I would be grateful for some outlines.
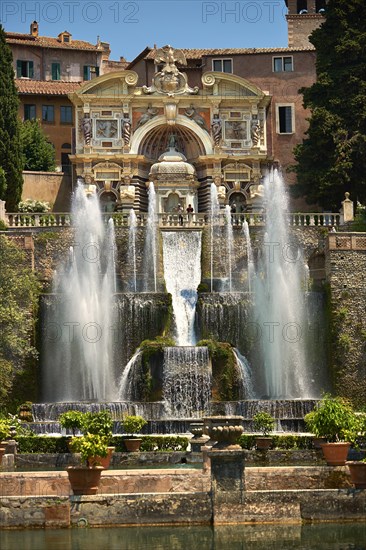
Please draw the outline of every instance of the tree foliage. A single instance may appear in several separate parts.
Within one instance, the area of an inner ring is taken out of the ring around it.
[[[0,400],[4,403],[7,398],[17,376],[22,375],[25,370],[30,367],[31,360],[38,355],[33,345],[34,337],[34,320],[36,313],[40,288],[37,280],[29,265],[25,253],[9,239],[4,236],[0,235],[0,368],[0,381],[1,385]]]
[[[53,171],[55,168],[55,151],[53,145],[48,141],[46,136],[37,120],[29,120],[21,124],[20,136],[24,170],[35,171]]]
[[[0,132],[0,166],[4,171],[6,186],[4,184],[4,176],[0,182],[0,199],[6,200],[6,207],[8,211],[15,211],[18,203],[21,197],[23,184],[22,173],[22,161],[19,130],[18,112],[19,102],[18,96],[14,80],[14,72],[12,60],[12,54],[10,49],[6,42],[4,30],[0,24]]]
[[[351,198],[364,202],[366,198],[366,27],[366,5],[364,0],[328,0],[325,20],[321,26],[312,33],[310,40],[316,48],[317,56],[316,68],[317,80],[311,87],[302,90],[305,107],[311,110],[310,122],[305,141],[295,148],[296,170],[298,183],[294,191],[297,196],[306,195],[308,202],[312,203],[316,202],[326,208],[338,209],[346,191],[351,192]]]

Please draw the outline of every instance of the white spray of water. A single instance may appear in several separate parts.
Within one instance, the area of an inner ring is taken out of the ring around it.
[[[255,309],[261,329],[261,338],[264,366],[265,394],[272,399],[284,398],[288,399],[311,398],[313,393],[309,374],[307,370],[307,360],[303,332],[306,325],[304,295],[301,288],[301,282],[304,276],[304,265],[299,248],[290,238],[287,216],[288,204],[284,182],[278,171],[274,170],[264,180],[266,208],[266,232],[262,254],[262,260],[259,264],[255,285]]]
[[[243,225],[243,231],[246,242],[247,256],[247,269],[248,287],[248,291],[251,292],[251,285],[255,270],[254,268],[253,255],[252,247],[250,237],[249,226],[247,220],[244,220]]]
[[[144,255],[145,291],[152,291],[157,292],[157,219],[156,198],[156,194],[153,182],[150,182],[149,187],[149,196],[148,215],[146,233],[146,237]]]
[[[189,346],[195,344],[194,324],[197,298],[197,288],[201,279],[201,232],[195,231],[183,232],[185,231],[175,231],[173,232],[163,232],[163,251],[164,273],[167,291],[172,295],[172,302],[176,328],[176,337],[177,345],[182,346]]]
[[[129,266],[132,266],[132,290],[137,293],[137,283],[136,260],[136,238],[137,222],[137,218],[134,209],[131,209],[129,216],[129,229],[128,252],[128,262]]]
[[[241,377],[242,385],[242,390],[243,392],[242,399],[254,399],[254,393],[252,381],[252,373],[250,365],[247,359],[240,353],[238,349],[233,348],[233,350],[240,373]]]
[[[106,233],[100,209],[99,201],[96,195],[86,196],[83,185],[79,184],[74,195],[72,205],[72,219],[75,230],[74,237],[74,246],[70,248],[69,258],[63,267],[58,271],[55,291],[60,294],[57,305],[46,313],[45,328],[47,332],[44,345],[45,354],[43,360],[44,399],[48,401],[81,401],[90,400],[105,401],[114,399],[114,375],[112,351],[112,296],[115,289],[114,248],[114,228],[111,220]]]
[[[233,249],[233,230],[230,205],[225,205],[226,238],[226,242],[228,258],[228,262],[229,284],[229,292],[232,292],[232,262],[234,250]]]
[[[218,199],[217,188],[215,183],[211,183],[210,192],[210,250],[211,284],[211,292],[213,292],[213,286],[214,264],[214,253],[215,239],[219,222],[219,216],[220,208]]]
[[[136,366],[139,365],[141,359],[142,353],[139,348],[127,364],[124,369],[119,384],[119,401],[131,401],[133,390],[132,386],[133,382],[133,378],[132,374]]]

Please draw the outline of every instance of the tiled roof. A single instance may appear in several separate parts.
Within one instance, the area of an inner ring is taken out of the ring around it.
[[[27,94],[58,95],[66,95],[73,92],[79,88],[84,82],[76,82],[54,81],[44,81],[24,79],[15,79],[15,81],[19,94]]]
[[[235,48],[213,49],[182,49],[183,52],[187,59],[200,59],[205,56],[215,56],[217,55],[224,56],[246,54],[278,53],[284,53],[300,51],[315,51],[314,47],[310,46],[308,47],[294,47],[272,48]],[[152,49],[146,56],[147,59],[154,59],[156,50]]]
[[[37,47],[51,48],[56,49],[101,51],[101,48],[88,42],[84,41],[71,39],[71,42],[63,42],[57,38],[41,36],[32,36],[31,34],[27,34],[7,32],[6,35],[6,40],[8,44],[13,44]]]

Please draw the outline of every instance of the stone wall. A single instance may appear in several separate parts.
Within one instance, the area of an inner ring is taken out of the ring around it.
[[[326,261],[327,278],[330,289],[330,312],[332,324],[332,330],[330,352],[334,386],[337,393],[350,398],[359,406],[364,406],[366,402],[366,319],[365,311],[366,297],[366,234],[330,234],[327,248]]]
[[[39,172],[25,171],[23,174],[23,181],[22,200],[30,199],[49,202],[52,206],[53,212],[68,212],[70,209],[70,202],[72,187],[71,177],[61,172]]]

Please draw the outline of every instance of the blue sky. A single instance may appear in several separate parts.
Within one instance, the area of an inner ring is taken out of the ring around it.
[[[147,46],[170,44],[174,47],[205,48],[248,47],[283,47],[287,45],[286,9],[284,0],[250,0],[229,2],[192,0],[187,1],[177,0],[156,1],[152,0],[135,1],[107,0],[36,0],[32,1],[10,0],[1,0],[0,5],[0,19],[6,31],[29,33],[29,25],[34,19],[39,21],[40,28],[39,33],[44,36],[57,36],[61,31],[68,30],[75,38],[89,41],[95,44],[98,34],[102,40],[110,43],[112,51],[111,59],[117,59],[122,55],[130,61]]]

